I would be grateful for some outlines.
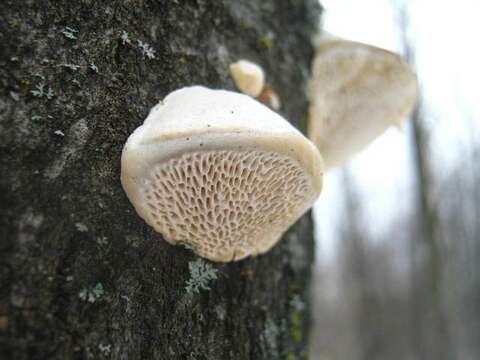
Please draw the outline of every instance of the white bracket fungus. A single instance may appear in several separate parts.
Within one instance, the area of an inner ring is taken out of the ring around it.
[[[412,111],[417,99],[417,79],[410,66],[396,54],[380,48],[338,38],[327,33],[317,45],[316,53],[312,66],[312,77],[309,90],[310,103],[309,120],[309,136],[318,147],[324,159],[326,170],[339,165],[361,150],[391,126],[399,126],[404,118]]]
[[[212,90],[197,85],[175,91],[167,96],[162,103],[154,107],[145,121],[129,138],[123,150],[121,181],[127,195],[139,215],[171,244],[186,244],[201,256],[214,261],[231,261],[266,252],[277,243],[283,233],[307,210],[311,207],[321,191],[322,179],[322,160],[317,148],[282,117],[248,96],[224,90]]]
[[[258,65],[254,63],[247,60],[240,60],[230,65],[230,72],[237,88],[242,92],[254,98],[258,97],[261,93],[264,87],[265,81],[265,77],[263,69]]]

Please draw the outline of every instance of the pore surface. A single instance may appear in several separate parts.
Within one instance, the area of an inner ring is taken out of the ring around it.
[[[144,194],[148,210],[148,222],[171,243],[184,243],[190,246],[201,256],[218,261],[228,261],[267,251],[276,243],[282,234],[311,204],[315,198],[310,178],[296,160],[273,152],[254,150],[237,151],[223,150],[216,151],[190,152],[156,165],[151,172]]]

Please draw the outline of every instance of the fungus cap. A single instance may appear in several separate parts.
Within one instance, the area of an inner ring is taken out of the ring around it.
[[[317,148],[282,117],[248,96],[224,90],[213,90],[198,86],[180,89],[169,94],[163,102],[153,108],[142,126],[136,129],[129,138],[123,150],[121,180],[127,195],[139,215],[171,244],[186,244],[201,256],[214,261],[231,261],[266,252],[278,241],[283,233],[307,210],[311,207],[321,191],[322,179],[322,160]]]
[[[312,78],[310,84],[309,136],[318,147],[323,157],[327,169],[339,165],[361,150],[391,126],[400,126],[401,122],[414,108],[417,97],[417,78],[410,66],[396,54],[380,48],[338,38],[327,33],[318,44],[312,67]]]
[[[261,93],[264,87],[265,77],[263,69],[258,65],[254,63],[247,60],[240,60],[230,65],[230,72],[234,80],[235,84],[240,91],[250,96],[254,97],[258,97]]]

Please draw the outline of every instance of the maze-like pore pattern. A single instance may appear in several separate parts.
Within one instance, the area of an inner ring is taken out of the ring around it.
[[[257,150],[247,151],[235,151],[225,150],[187,153],[159,164],[153,169],[145,191],[145,198],[149,215],[149,223],[170,242],[187,244],[203,257],[219,261],[227,261],[266,251],[276,242],[284,231],[310,206],[314,196],[310,178],[295,160],[277,153]]]

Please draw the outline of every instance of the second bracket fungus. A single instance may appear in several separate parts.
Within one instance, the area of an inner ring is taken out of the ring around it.
[[[305,211],[309,209],[320,194],[322,183],[322,160],[317,148],[282,117],[248,96],[224,90],[213,90],[198,86],[179,89],[168,95],[162,103],[154,107],[145,121],[129,138],[123,150],[121,181],[127,195],[139,215],[171,244],[185,244],[192,248],[197,254],[210,260],[227,262],[266,252],[275,245],[282,235]]]
[[[326,34],[322,38],[317,47],[312,69],[312,76],[309,92],[310,99],[309,126],[309,136],[318,147],[324,159],[326,169],[339,165],[361,150],[391,126],[397,126],[412,110],[417,100],[417,79],[409,65],[396,54],[380,48],[339,38]]]
[[[254,63],[247,60],[240,60],[230,65],[230,72],[238,89],[242,92],[250,96],[254,97],[258,97],[261,93],[264,87],[265,81],[265,75],[263,69],[258,65]]]

